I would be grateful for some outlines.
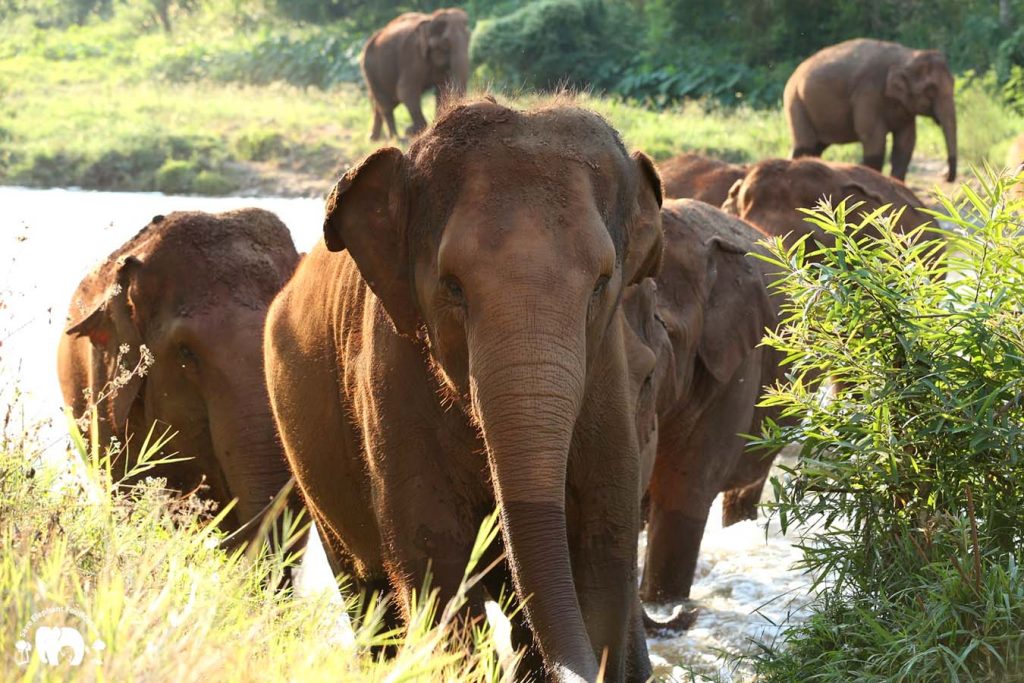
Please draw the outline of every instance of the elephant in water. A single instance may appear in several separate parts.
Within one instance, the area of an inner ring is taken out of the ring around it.
[[[449,101],[465,95],[469,74],[469,40],[468,15],[462,9],[440,9],[431,14],[411,12],[400,15],[370,37],[364,48],[360,62],[367,85],[374,113],[371,140],[379,140],[386,121],[390,137],[398,137],[393,111],[400,102],[405,105],[413,119],[406,135],[415,135],[427,125],[420,105],[422,93],[434,87],[437,93],[436,112],[442,112]]]
[[[115,464],[115,481],[136,467],[141,443],[155,422],[157,436],[166,428],[177,434],[167,448],[190,459],[164,465],[143,474],[166,477],[169,488],[186,493],[207,485],[207,495],[222,507],[236,497],[239,502],[223,521],[224,530],[231,531],[256,517],[291,477],[276,433],[263,375],[262,330],[269,303],[292,274],[298,259],[288,230],[274,214],[255,208],[222,213],[180,212],[159,216],[84,277],[73,296],[68,315],[69,324],[59,344],[58,371],[64,399],[77,419],[96,407],[102,448],[115,436],[125,447]]]
[[[404,615],[429,570],[445,601],[460,584],[481,519],[498,505],[506,563],[484,578],[486,592],[495,597],[509,581],[524,608],[513,617],[513,644],[528,648],[521,675],[547,675],[557,680],[596,680],[603,657],[605,681],[645,681],[650,671],[635,577],[640,497],[637,436],[619,299],[623,288],[654,273],[661,253],[661,184],[651,161],[640,152],[629,156],[615,131],[597,115],[560,102],[521,112],[486,99],[456,105],[403,152],[380,148],[342,178],[328,199],[323,242],[313,249],[270,309],[265,338],[268,387],[286,453],[322,535],[333,569],[351,574],[365,590],[393,589]],[[469,615],[483,614],[483,589],[469,595]]]
[[[860,141],[863,147],[863,164],[881,172],[885,158],[887,135],[893,133],[891,175],[904,181],[916,142],[916,116],[927,115],[934,119],[944,133],[948,160],[947,181],[955,181],[957,170],[957,129],[953,77],[942,54],[935,50],[914,50],[892,42],[866,39],[855,39],[822,49],[799,65],[789,79],[784,90],[784,109],[792,137],[794,158],[807,155],[820,156],[829,145]]]
[[[765,417],[779,418],[776,410],[756,407],[764,388],[783,378],[780,353],[758,345],[765,331],[777,325],[781,299],[769,294],[770,265],[748,254],[762,250],[755,242],[763,236],[748,224],[702,202],[687,199],[666,201],[663,207],[664,251],[661,273],[629,290],[623,301],[626,317],[640,344],[633,344],[629,365],[640,369],[633,374],[641,447],[655,440],[655,448],[643,448],[646,460],[641,462],[642,483],[647,491],[647,549],[640,595],[647,601],[678,601],[689,596],[704,529],[714,497],[724,491],[723,526],[755,517],[761,492],[776,452],[749,451],[743,434],[758,434]],[[651,427],[653,413],[657,423],[656,430]]]

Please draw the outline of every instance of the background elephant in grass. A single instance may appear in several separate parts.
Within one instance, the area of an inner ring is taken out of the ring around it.
[[[770,266],[749,253],[763,251],[755,242],[762,237],[753,227],[705,203],[692,200],[666,201],[662,210],[664,249],[662,268],[652,285],[644,285],[655,297],[635,286],[622,304],[632,328],[655,358],[653,362],[643,354],[630,356],[630,363],[655,370],[642,381],[649,384],[638,392],[638,419],[646,425],[653,403],[658,419],[655,461],[642,463],[641,472],[650,472],[647,490],[647,549],[640,595],[647,601],[674,601],[689,597],[702,536],[712,501],[724,491],[723,526],[755,517],[761,492],[776,452],[749,451],[743,434],[759,434],[764,417],[778,417],[775,410],[756,406],[765,388],[783,377],[780,353],[758,345],[766,329],[777,326],[780,300],[769,295]]]
[[[236,497],[239,502],[222,523],[229,532],[258,513],[290,478],[270,410],[263,373],[262,332],[269,303],[291,275],[298,257],[287,229],[275,215],[257,208],[222,213],[178,212],[158,217],[85,276],[71,300],[67,329],[59,344],[58,371],[64,398],[76,418],[86,415],[96,399],[102,448],[114,437],[127,447],[115,464],[115,479],[123,477],[137,462],[139,447],[155,421],[157,436],[166,428],[177,434],[167,448],[191,459],[161,466],[143,475],[166,477],[169,488],[188,493],[205,483],[207,496],[223,506]],[[142,360],[143,345],[153,357],[148,371],[129,374]]]
[[[635,415],[624,351],[624,326],[619,300],[623,288],[654,273],[661,253],[660,181],[648,157],[627,154],[616,132],[598,115],[559,103],[519,112],[486,99],[453,107],[412,144],[407,155],[394,148],[379,149],[341,179],[328,200],[323,242],[312,251],[270,309],[266,337],[268,388],[287,455],[316,521],[335,571],[350,572],[364,589],[394,589],[403,614],[429,571],[442,599],[451,598],[461,580],[478,526],[486,514],[498,505],[507,565],[485,578],[485,591],[496,597],[508,581],[524,606],[513,621],[513,643],[528,649],[524,669],[560,680],[594,680],[606,653],[605,681],[646,680],[650,673],[637,590],[636,562],[640,493]],[[470,596],[469,614],[482,614],[482,588]]]
[[[660,163],[658,168],[663,180],[665,196],[669,198],[692,198],[720,208],[727,197],[729,190],[736,181],[743,178],[748,166],[734,164],[697,154],[685,153]]]
[[[389,137],[398,137],[393,110],[400,102],[406,106],[412,119],[407,135],[415,135],[427,125],[420,106],[422,94],[431,88],[437,88],[436,111],[442,112],[450,99],[461,97],[465,93],[469,76],[469,40],[468,15],[462,9],[442,9],[429,14],[411,12],[400,15],[371,36],[364,47],[360,61],[374,113],[371,140],[380,140],[383,123],[387,122]]]
[[[744,179],[736,182],[723,206],[724,210],[747,221],[767,235],[784,236],[791,233],[796,237],[812,232],[819,241],[827,242],[824,232],[805,220],[806,215],[799,210],[816,206],[822,197],[828,198],[833,206],[846,198],[848,207],[856,203],[862,204],[851,218],[874,211],[887,204],[894,210],[904,209],[896,230],[906,233],[933,219],[922,211],[925,207],[919,198],[902,182],[860,165],[829,162],[808,158],[795,160],[771,159],[752,165]]]
[[[822,49],[800,64],[788,80],[784,92],[784,107],[793,142],[792,157],[819,156],[829,145],[859,141],[863,147],[863,164],[881,172],[885,157],[887,135],[893,133],[891,175],[901,180],[905,179],[916,141],[916,116],[927,115],[934,119],[944,132],[948,160],[947,181],[955,180],[957,168],[957,132],[953,77],[942,54],[935,50],[914,50],[895,43],[868,39],[855,39]]]

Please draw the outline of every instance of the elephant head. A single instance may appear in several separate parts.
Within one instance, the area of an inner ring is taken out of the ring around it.
[[[70,627],[53,627],[41,626],[36,629],[35,636],[35,649],[43,663],[55,666],[59,664],[61,654],[65,649],[69,649],[71,654],[69,662],[72,666],[78,666],[83,660],[86,648],[83,637],[77,629]]]
[[[912,115],[926,115],[932,117],[942,129],[946,142],[948,162],[947,180],[951,182],[956,179],[957,165],[957,129],[954,93],[954,79],[941,52],[934,50],[915,50],[910,52],[906,61],[892,65],[886,74],[885,96],[897,102]]]
[[[622,356],[619,300],[623,288],[656,272],[661,252],[660,181],[648,157],[627,154],[615,131],[597,115],[573,107],[554,105],[529,112],[515,111],[487,99],[452,107],[404,153],[394,148],[379,149],[341,179],[328,200],[324,231],[328,250],[347,250],[399,333],[423,343],[441,388],[480,431],[501,516],[503,537],[516,589],[548,667],[593,680],[598,668],[575,588],[567,540],[567,468],[581,413],[597,400],[592,384],[614,376],[617,396],[629,391]],[[635,531],[622,565],[635,572]],[[632,519],[625,510],[626,524],[639,523],[639,499]],[[616,452],[615,457],[637,458],[634,439],[632,452]]]
[[[238,506],[224,522],[228,530],[260,511],[289,478],[276,434],[263,378],[262,331],[268,305],[296,267],[297,255],[286,227],[273,214],[255,208],[213,215],[200,212],[178,212],[157,218],[85,281],[79,292],[92,288],[100,295],[66,330],[70,338],[87,340],[92,346],[93,377],[110,383],[113,395],[97,405],[111,432],[129,443],[122,473],[133,466],[139,444],[155,422],[158,435],[166,427],[177,433],[169,447],[192,459],[162,467],[156,474],[167,477],[170,488],[189,492],[205,481],[210,497],[222,504],[238,497]],[[143,374],[125,372],[139,363],[142,346],[151,354],[151,367]],[[93,395],[99,401],[103,387],[93,387]]]
[[[889,203],[893,210],[904,208],[898,227],[905,232],[921,225],[931,219],[917,210],[924,208],[923,203],[901,182],[860,165],[826,162],[806,157],[794,160],[778,159],[765,160],[750,167],[746,177],[733,185],[722,209],[747,221],[767,235],[784,236],[791,232],[797,235],[813,232],[819,240],[824,240],[824,232],[804,220],[801,208],[813,208],[825,196],[835,205],[845,198],[849,207],[860,202],[859,214],[870,212]]]
[[[468,16],[463,9],[444,9],[435,12],[416,28],[416,41],[421,56],[429,65],[438,92],[437,111],[442,112],[451,100],[460,98],[465,94],[469,77],[469,41]]]

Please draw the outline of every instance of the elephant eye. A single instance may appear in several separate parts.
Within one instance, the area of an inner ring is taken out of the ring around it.
[[[186,344],[180,344],[178,347],[178,354],[183,363],[194,364],[198,359],[192,350]]]
[[[602,275],[597,281],[594,287],[591,295],[595,298],[599,297],[604,291],[609,281],[609,277],[606,275]]]
[[[456,277],[447,276],[442,279],[442,284],[449,298],[455,303],[461,306],[465,306],[465,299],[463,290],[460,283]]]

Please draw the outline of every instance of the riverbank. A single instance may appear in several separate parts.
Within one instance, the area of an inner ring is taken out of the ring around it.
[[[119,22],[48,31],[18,22],[0,23],[0,184],[207,195],[322,197],[340,174],[378,145],[369,141],[370,107],[355,63],[359,41],[351,37],[328,44],[325,33],[276,28],[233,30],[197,19],[179,25],[174,34],[141,32]],[[789,135],[780,109],[728,108],[697,100],[658,109],[611,96],[579,95],[579,103],[603,114],[622,134],[626,144],[661,160],[684,151],[699,151],[735,162],[789,154]],[[1024,128],[1024,118],[1008,109],[994,93],[991,78],[959,78],[958,106],[961,167],[988,162],[1001,166],[1011,139]],[[946,156],[941,133],[934,123],[921,119],[910,183],[920,189],[934,186]],[[332,65],[334,78],[292,78],[285,69],[267,70],[276,59],[284,66],[314,64],[320,72]],[[831,148],[825,158],[856,161],[861,153],[858,144]],[[504,98],[522,107],[537,101],[537,94]],[[403,106],[395,112],[401,130],[410,122]],[[433,117],[433,98],[427,95],[423,105],[428,118]],[[321,83],[300,87],[296,81]]]

